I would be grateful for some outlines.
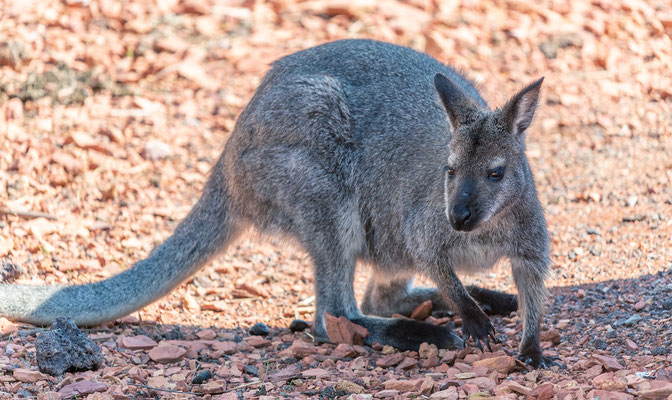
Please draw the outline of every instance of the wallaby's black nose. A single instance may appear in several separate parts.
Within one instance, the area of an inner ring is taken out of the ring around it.
[[[452,225],[455,229],[459,231],[468,229],[468,226],[472,216],[471,212],[468,206],[464,205],[458,205],[451,210],[450,217],[450,221]]]

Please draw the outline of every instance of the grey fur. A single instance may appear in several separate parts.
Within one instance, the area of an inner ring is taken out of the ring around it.
[[[430,298],[443,307],[454,306],[464,321],[463,331],[477,340],[486,340],[493,326],[458,278],[455,271],[491,268],[501,257],[511,258],[524,321],[523,357],[537,367],[551,363],[540,351],[538,340],[549,252],[546,225],[526,156],[523,133],[532,119],[541,81],[528,86],[501,109],[492,111],[470,82],[459,73],[424,54],[403,47],[367,40],[345,40],[314,47],[277,60],[240,116],[223,153],[214,168],[200,201],[167,241],[128,271],[99,283],[61,288],[0,285],[0,316],[46,325],[59,316],[70,316],[79,324],[95,324],[125,315],[165,295],[225,247],[246,224],[267,232],[278,232],[296,238],[309,253],[315,265],[316,314],[314,327],[316,336],[326,340],[325,312],[344,316],[369,328],[368,343],[375,341],[413,349],[425,340],[450,348],[464,343],[447,328],[414,322],[362,315],[356,303],[352,285],[357,260],[373,265],[376,271],[362,306],[367,313],[390,315],[394,309],[406,313],[421,301]],[[422,272],[438,283],[438,290],[409,288],[411,275]],[[487,178],[498,159],[506,170],[501,181]]]

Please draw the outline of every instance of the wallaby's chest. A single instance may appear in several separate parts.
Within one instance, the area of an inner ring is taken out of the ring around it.
[[[480,243],[467,242],[453,248],[450,253],[451,264],[456,271],[468,273],[473,273],[491,269],[495,263],[505,256],[505,252],[503,248],[496,244],[492,244],[488,245]]]

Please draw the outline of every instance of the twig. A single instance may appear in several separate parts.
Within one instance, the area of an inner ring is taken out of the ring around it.
[[[130,385],[147,389],[158,391],[173,393],[182,394],[187,394],[199,396],[203,396],[206,394],[204,393],[189,392],[170,389],[163,389],[155,387],[139,384],[131,383],[127,383]]]
[[[235,387],[227,389],[224,393],[230,392],[239,389],[247,387],[252,386],[258,385],[264,383],[260,380],[252,382],[251,382],[244,384],[239,385]]]
[[[51,220],[56,220],[56,217],[45,213],[40,212],[26,211],[15,210],[5,209],[0,209],[0,215],[14,215],[19,217],[31,219],[36,218],[45,218]]]

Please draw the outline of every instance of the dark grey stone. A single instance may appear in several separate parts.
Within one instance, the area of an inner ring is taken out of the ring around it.
[[[249,332],[250,334],[254,335],[263,336],[268,335],[270,331],[268,327],[263,323],[259,322],[252,326]]]
[[[295,319],[290,325],[289,329],[293,332],[300,332],[306,329],[309,325],[307,322],[299,319]]]
[[[210,371],[206,370],[199,372],[197,375],[196,374],[192,380],[192,384],[201,384],[205,382],[213,377],[213,375]]]
[[[36,358],[40,372],[56,376],[68,371],[82,371],[96,369],[104,362],[100,347],[80,331],[71,318],[57,318],[49,330],[39,335],[35,342]]]

